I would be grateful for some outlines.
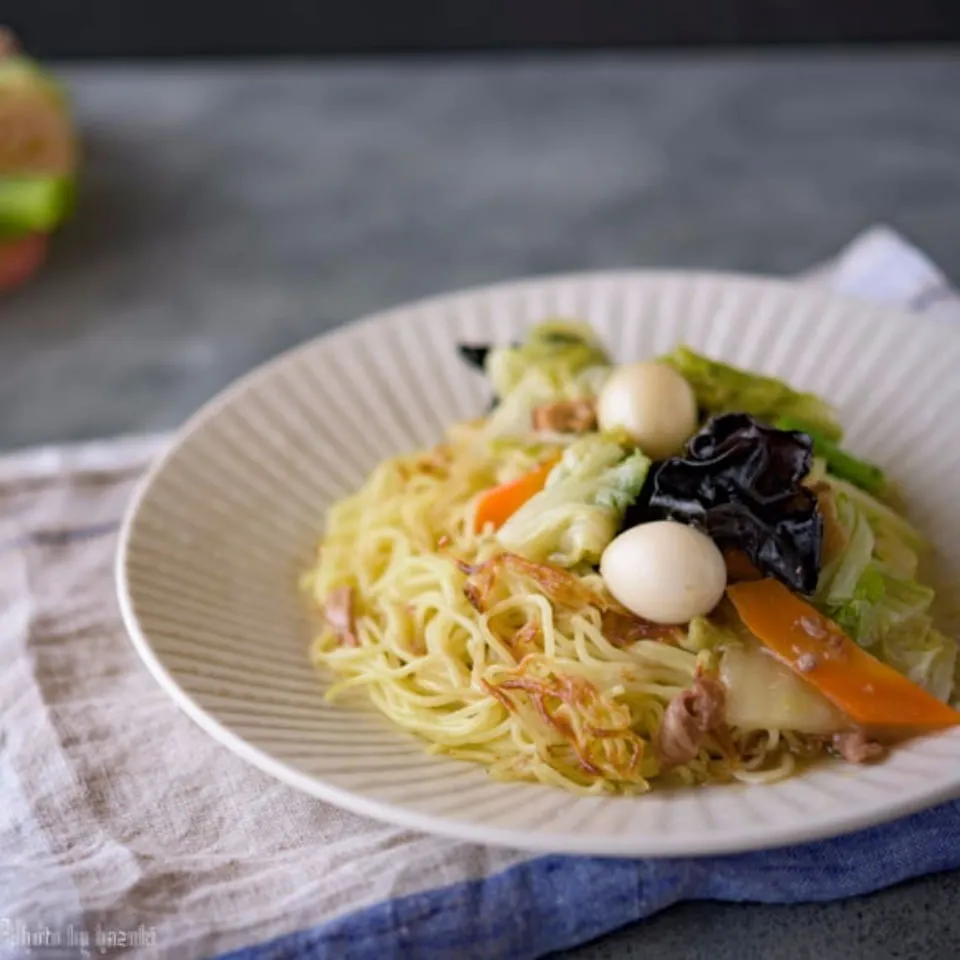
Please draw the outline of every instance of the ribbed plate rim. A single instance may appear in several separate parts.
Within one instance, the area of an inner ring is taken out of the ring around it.
[[[138,483],[121,523],[115,561],[115,582],[121,617],[135,651],[150,673],[181,710],[205,732],[264,773],[314,797],[378,820],[455,839],[544,853],[563,853],[601,856],[690,857],[762,850],[837,836],[895,819],[960,795],[960,767],[935,786],[926,786],[869,809],[832,814],[807,824],[794,822],[750,830],[740,826],[730,838],[716,834],[688,842],[676,834],[621,837],[602,837],[566,832],[531,832],[476,823],[468,819],[422,813],[401,805],[382,801],[340,787],[292,767],[234,733],[186,692],[157,654],[135,611],[135,589],[128,564],[136,521],[155,486],[187,439],[194,436],[210,420],[257,384],[269,380],[282,366],[313,350],[364,329],[393,321],[399,316],[464,298],[520,293],[523,288],[555,284],[705,282],[775,290],[787,296],[820,299],[825,307],[840,307],[859,312],[870,310],[872,321],[923,324],[942,337],[960,337],[960,332],[939,325],[935,320],[882,303],[854,298],[789,280],[749,274],[714,271],[616,269],[530,276],[439,293],[381,310],[291,347],[242,375],[209,399],[177,430],[167,450],[154,462]],[[630,802],[643,803],[642,795]]]

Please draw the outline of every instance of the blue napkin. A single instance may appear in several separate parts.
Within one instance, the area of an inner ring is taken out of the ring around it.
[[[960,799],[890,823],[838,838],[755,853],[697,859],[644,860],[543,856],[482,879],[453,885],[387,901],[313,928],[226,955],[233,960],[369,960],[419,960],[423,958],[477,960],[534,958],[581,944],[682,901],[709,900],[782,904],[834,900],[869,893],[923,874],[960,868],[960,803]]]

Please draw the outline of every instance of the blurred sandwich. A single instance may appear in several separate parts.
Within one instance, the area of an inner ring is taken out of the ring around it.
[[[78,149],[65,93],[52,76],[21,51],[12,33],[0,27],[0,291],[12,288],[27,279],[39,266],[45,257],[48,236],[68,216],[73,204]]]

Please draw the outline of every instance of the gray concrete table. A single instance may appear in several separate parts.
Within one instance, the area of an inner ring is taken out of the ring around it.
[[[627,265],[671,265],[791,273],[829,255],[865,226],[888,221],[926,248],[952,276],[960,277],[960,55],[950,50],[933,56],[624,57],[306,66],[77,68],[63,71],[75,94],[86,143],[86,168],[78,218],[58,237],[45,275],[20,293],[0,301],[0,448],[172,427],[232,378],[281,349],[371,310],[420,295],[524,274]],[[687,905],[569,955],[585,960],[616,956],[841,958],[956,957],[960,874],[926,879],[844,904],[787,907]]]

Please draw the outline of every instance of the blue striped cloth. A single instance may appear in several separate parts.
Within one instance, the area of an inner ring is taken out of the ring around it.
[[[868,893],[923,874],[960,868],[960,799],[882,826],[827,841],[742,855],[696,859],[636,860],[549,856],[526,859],[485,875],[398,896],[330,919],[316,926],[225,955],[238,960],[299,960],[303,958],[355,958],[419,960],[423,958],[534,958],[585,942],[684,900],[712,900],[736,902],[789,903],[832,900]],[[960,319],[960,302],[945,279],[923,255],[887,228],[876,228],[854,242],[838,259],[804,278],[848,294],[889,301],[943,319]]]
[[[891,823],[839,838],[759,853],[697,859],[641,860],[546,856],[527,861],[488,877],[389,900],[307,930],[225,955],[233,960],[445,960],[491,960],[498,957],[525,960],[581,944],[682,901],[707,900],[780,904],[832,900],[864,894],[928,873],[960,868],[960,799]]]

